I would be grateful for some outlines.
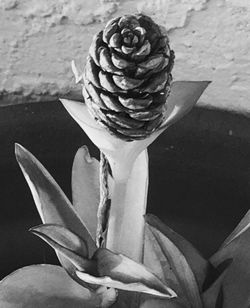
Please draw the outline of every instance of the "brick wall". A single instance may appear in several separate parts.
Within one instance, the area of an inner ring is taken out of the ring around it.
[[[70,65],[70,60],[75,59],[79,67],[83,67],[92,36],[101,29],[109,18],[127,13],[142,12],[148,14],[157,22],[162,24],[168,29],[172,47],[176,53],[176,61],[173,75],[176,80],[212,80],[213,82],[202,98],[199,104],[246,113],[250,112],[250,0],[140,0],[136,1],[122,0],[118,1],[98,0],[0,0],[0,96],[2,105],[27,101],[53,100],[59,93],[64,93],[74,86]]]

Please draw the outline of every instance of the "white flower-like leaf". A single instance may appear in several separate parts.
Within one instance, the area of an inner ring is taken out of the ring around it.
[[[120,139],[112,135],[92,118],[88,111],[87,107],[84,103],[65,99],[61,99],[61,102],[69,113],[85,132],[96,146],[106,155],[111,165],[112,172],[115,179],[124,178],[128,177],[133,164],[137,156],[144,150],[168,127],[173,124],[189,112],[196,103],[210,82],[208,81],[176,81],[178,82],[173,82],[170,95],[167,100],[167,110],[165,115],[165,119],[161,127],[146,139],[142,140],[127,142]]]

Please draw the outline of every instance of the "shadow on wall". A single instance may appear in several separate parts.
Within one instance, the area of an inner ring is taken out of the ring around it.
[[[207,256],[215,250],[248,209],[250,197],[249,189],[250,181],[250,120],[242,116],[219,111],[195,108],[191,113],[173,127],[167,130],[149,149],[150,163],[150,180],[148,206],[148,211],[158,216],[166,223],[192,242]],[[46,103],[19,105],[1,108],[0,119],[0,139],[1,143],[0,156],[0,184],[1,189],[0,198],[1,205],[0,230],[1,237],[0,266],[0,278],[20,267],[31,264],[40,263],[57,263],[57,259],[51,249],[40,240],[29,233],[28,228],[41,223],[37,213],[28,187],[15,160],[14,153],[14,143],[18,142],[24,146],[40,160],[50,172],[67,195],[71,199],[70,176],[74,154],[81,145],[86,144],[89,148],[92,155],[98,157],[98,151],[78,126],[70,117],[59,102]]]

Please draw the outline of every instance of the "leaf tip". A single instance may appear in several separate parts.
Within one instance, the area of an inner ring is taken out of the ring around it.
[[[200,84],[203,85],[204,89],[204,90],[213,82],[209,80],[203,80],[205,81],[201,81]]]
[[[16,156],[17,155],[19,155],[22,151],[24,149],[19,143],[15,143],[14,146]]]
[[[29,232],[37,236],[41,237],[42,234],[43,236],[43,229],[47,229],[46,228],[44,224],[40,224],[40,225],[35,226],[28,229]]]
[[[84,158],[87,163],[91,163],[93,162],[93,158],[90,155],[88,147],[85,145],[83,145],[83,146],[78,149],[80,150],[78,150],[80,155]]]
[[[21,145],[19,143],[15,143],[14,149],[17,162],[20,163],[21,163],[22,158],[28,153],[27,149],[26,149]]]

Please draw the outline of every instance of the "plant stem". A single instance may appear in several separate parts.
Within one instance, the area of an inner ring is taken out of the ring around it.
[[[123,178],[122,180],[114,178],[114,185],[111,194],[111,206],[109,215],[108,230],[106,242],[106,247],[114,252],[121,253],[131,258],[136,261],[141,262],[142,260],[143,245],[144,239],[144,215],[146,210],[148,183],[148,162],[147,149],[138,156],[133,165],[131,171],[126,178]],[[112,171],[116,167],[122,169],[116,164],[110,163]]]
[[[101,152],[100,155],[100,177],[99,175],[100,181],[100,200],[98,208],[97,217],[96,243],[98,248],[99,247],[100,247],[104,244],[105,238],[104,234],[106,231],[107,226],[108,222],[108,215],[110,206],[109,189],[108,176],[109,178],[109,170],[108,172],[109,165],[108,161],[103,152]]]

